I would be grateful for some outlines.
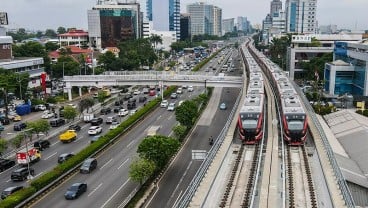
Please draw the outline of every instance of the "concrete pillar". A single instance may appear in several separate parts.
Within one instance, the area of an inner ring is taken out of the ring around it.
[[[82,94],[82,87],[79,87],[79,95],[81,98]]]
[[[71,101],[72,99],[72,89],[70,88],[67,89],[68,95],[68,100]]]

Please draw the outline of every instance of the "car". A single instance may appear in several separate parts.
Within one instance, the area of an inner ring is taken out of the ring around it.
[[[0,158],[0,172],[4,172],[3,171],[8,169],[12,167],[16,164],[15,161],[6,159]]]
[[[179,100],[178,106],[181,106],[184,101],[185,100],[181,100],[180,102]]]
[[[170,96],[170,98],[175,99],[178,97],[177,93],[172,93]]]
[[[40,140],[34,142],[33,146],[41,151],[45,149],[45,148],[49,148],[50,146],[50,142],[47,140],[40,139]]]
[[[132,115],[136,113],[138,111],[135,109],[131,110],[130,109],[129,115]]]
[[[1,199],[5,199],[5,198],[19,190],[23,189],[23,186],[11,186],[13,187],[9,187],[4,190],[3,191],[1,194]]]
[[[0,125],[0,131],[4,131],[5,129],[5,128],[1,123]]]
[[[90,140],[90,143],[93,143],[97,141],[101,138],[101,135],[95,135],[97,136],[93,136]]]
[[[222,110],[226,110],[227,108],[226,103],[221,103],[219,107],[221,111]]]
[[[57,118],[59,119],[54,119],[50,121],[50,126],[54,127],[58,127],[64,125],[65,124],[65,120],[61,118]]]
[[[149,92],[149,88],[143,88],[142,92],[144,93],[142,94],[148,94]]]
[[[68,104],[66,105],[75,109],[78,107],[74,104],[70,103],[71,104]]]
[[[133,97],[131,94],[128,94],[124,96],[124,100],[128,100]]]
[[[138,98],[138,101],[141,102],[141,103],[146,101],[147,99],[147,97],[143,96],[142,96]]]
[[[167,108],[168,111],[174,111],[175,109],[175,103],[170,103]]]
[[[182,85],[182,89],[187,89],[189,87],[186,85]]]
[[[91,135],[96,135],[101,133],[102,131],[102,127],[98,126],[91,126],[88,131],[88,134]]]
[[[194,90],[193,86],[189,86],[188,88],[188,92],[192,92]]]
[[[161,105],[160,103],[160,107],[165,108],[168,106],[168,101],[166,100],[162,100]]]
[[[74,153],[62,153],[64,154],[60,154],[58,158],[58,163],[60,164],[64,162],[74,156]]]
[[[130,110],[136,108],[136,103],[134,102],[132,103],[128,103],[127,105],[127,109]]]
[[[207,68],[206,67],[205,72],[209,72],[209,68]]]
[[[13,119],[11,119],[15,122],[20,121],[22,120],[21,116],[17,115],[14,115]]]
[[[136,98],[131,98],[128,100],[128,104],[131,103],[136,103]]]
[[[111,108],[107,107],[106,108],[102,108],[100,112],[100,114],[104,114],[105,115],[111,113]]]
[[[4,117],[0,117],[0,121],[2,125],[9,125],[10,123],[10,119]]]
[[[89,158],[85,160],[80,168],[80,173],[89,173],[93,170],[97,168],[97,160],[94,158]]]
[[[182,94],[183,93],[183,89],[181,88],[177,88],[176,94],[177,93],[178,94]]]
[[[133,94],[135,95],[139,95],[141,92],[138,90],[134,90]]]
[[[37,104],[39,105],[35,105],[35,107],[34,107],[36,111],[42,111],[46,110],[46,106],[42,104]]]
[[[41,118],[46,119],[55,117],[55,113],[52,112],[48,110],[45,110],[41,116]]]
[[[24,130],[27,126],[26,123],[21,122],[19,123],[15,123],[13,127],[13,130],[16,131],[22,131],[23,128]]]
[[[97,126],[103,123],[103,119],[101,118],[93,118],[90,122],[92,126]]]
[[[120,124],[116,121],[115,121],[113,122],[112,122],[109,128],[110,129],[114,129],[118,127],[119,125]]]
[[[110,116],[108,117],[107,117],[105,122],[107,123],[105,124],[110,124],[115,121],[117,121],[117,118],[114,116]]]
[[[12,172],[11,175],[11,180],[14,181],[24,181],[29,175],[29,174],[33,176],[34,174],[35,173],[33,168],[29,168],[28,170],[28,167],[24,167],[17,169]]]
[[[80,131],[81,129],[81,127],[77,124],[73,124],[69,126],[68,129],[71,130]]]
[[[155,96],[156,95],[156,91],[154,90],[150,90],[149,92],[149,96]]]
[[[123,109],[120,107],[116,107],[118,108],[114,108],[113,111],[115,113],[117,113],[121,110],[119,109]]]
[[[79,196],[85,192],[86,192],[87,188],[87,184],[85,183],[75,183],[71,186],[69,187],[64,195],[65,199],[70,200],[78,198]]]
[[[114,105],[117,106],[123,105],[124,101],[122,100],[118,100],[114,102]]]
[[[119,113],[118,111],[118,116],[124,116],[128,115],[129,111],[128,113],[128,110],[124,109],[120,109]]]

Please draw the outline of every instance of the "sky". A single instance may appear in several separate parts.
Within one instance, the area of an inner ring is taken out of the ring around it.
[[[52,29],[56,30],[60,26],[67,27],[73,27],[88,30],[87,14],[87,10],[92,8],[96,4],[96,0],[0,0],[0,11],[8,13],[9,24],[9,28],[24,28],[32,30],[41,30]],[[333,24],[337,25],[339,29],[343,28],[355,30],[368,30],[368,13],[366,10],[368,7],[368,0],[317,0],[317,20],[320,25],[324,25]],[[271,0],[201,0],[219,7],[223,9],[223,19],[230,18],[235,18],[238,16],[246,16],[252,25],[260,24],[270,10],[270,4]],[[197,0],[181,0],[181,11],[185,12],[187,3],[199,2]]]

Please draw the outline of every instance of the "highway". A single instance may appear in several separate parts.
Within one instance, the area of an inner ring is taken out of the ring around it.
[[[172,131],[172,127],[176,124],[174,112],[169,111],[165,108],[158,108],[148,116],[145,120],[141,122],[134,128],[121,137],[114,145],[110,147],[97,157],[98,164],[98,168],[89,174],[83,174],[77,173],[37,202],[33,207],[115,207],[121,203],[125,199],[129,199],[129,195],[136,189],[138,189],[139,184],[131,181],[128,174],[129,170],[129,166],[133,160],[137,158],[136,150],[140,142],[147,134],[146,130],[153,125],[160,125],[162,126],[158,133],[165,135],[170,135]],[[87,192],[78,199],[73,201],[68,201],[64,199],[64,194],[67,188],[76,182],[84,182],[88,184]],[[181,99],[191,98],[200,91],[196,89],[192,92],[184,92],[177,101]],[[169,99],[170,103],[174,99]]]
[[[73,152],[76,154],[85,147],[90,144],[90,139],[94,136],[89,136],[87,132],[91,124],[82,122],[78,124],[81,126],[81,130],[77,133],[78,135],[76,140],[70,143],[63,143],[59,141],[59,133],[53,136],[48,139],[51,143],[50,148],[46,148],[42,153],[41,160],[31,165],[31,166],[35,171],[35,178],[44,173],[54,168],[58,164],[57,161],[59,155],[63,153]],[[20,186],[18,185],[27,186],[27,181],[20,182],[18,181],[14,182],[10,180],[11,172],[20,167],[17,165],[10,168],[5,171],[0,173],[0,190],[3,190],[8,187],[13,186]],[[102,135],[109,131],[110,124],[106,124],[105,121],[108,116],[116,115],[119,122],[119,117],[113,112],[106,115],[98,115],[103,118],[104,122],[101,126],[103,129],[101,136]],[[69,123],[57,128],[51,128],[50,134],[54,132],[60,131],[61,128],[66,128],[71,123]],[[121,117],[122,120],[126,119],[129,116],[124,116],[126,117]],[[137,102],[137,106],[144,104]],[[34,117],[38,115],[40,114],[34,114]],[[111,106],[112,110],[115,106]],[[37,141],[34,138],[33,141]],[[126,100],[125,103],[126,106]]]

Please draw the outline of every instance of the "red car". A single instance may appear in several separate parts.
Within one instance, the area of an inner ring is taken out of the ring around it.
[[[149,96],[155,96],[156,95],[156,91],[154,90],[150,90],[149,92]]]

